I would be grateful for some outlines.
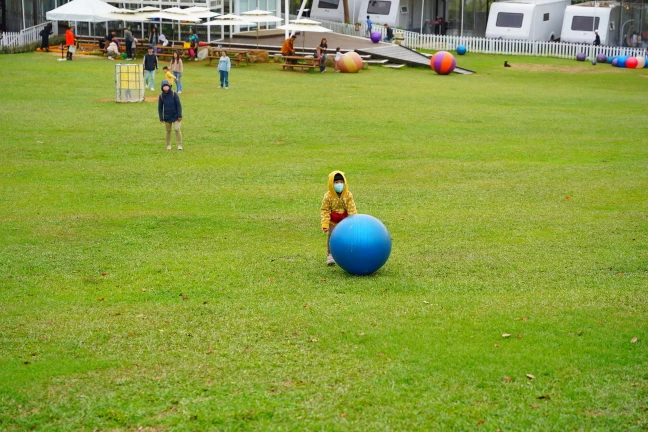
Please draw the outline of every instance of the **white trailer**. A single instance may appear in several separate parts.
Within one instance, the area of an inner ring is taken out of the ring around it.
[[[613,2],[588,2],[577,5],[567,6],[563,21],[561,34],[562,34],[561,40],[566,42],[579,43],[593,43],[595,36],[594,29],[598,30],[602,45],[618,45],[618,29],[621,9],[619,3]]]
[[[485,34],[486,38],[546,41],[560,39],[565,9],[570,5],[570,0],[540,0],[530,1],[508,1],[496,2],[491,5]]]
[[[387,24],[392,27],[401,27],[408,28],[410,24],[410,6],[404,1],[402,5],[400,0],[359,0],[361,5],[359,11],[358,22],[365,22],[368,15],[375,26]]]
[[[311,8],[310,18],[344,23],[344,11],[343,0],[313,0]],[[358,18],[362,0],[348,0],[350,22],[353,23],[363,21]]]

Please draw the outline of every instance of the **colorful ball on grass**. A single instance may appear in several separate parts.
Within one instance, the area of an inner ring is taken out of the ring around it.
[[[382,34],[379,32],[372,32],[370,38],[373,43],[377,43],[381,41],[382,39]]]
[[[611,64],[614,59],[614,57],[611,56],[607,57],[606,62],[606,63]]]
[[[342,73],[357,73],[362,67],[362,59],[357,53],[353,52],[347,52],[342,56],[338,62],[338,67]]]
[[[636,57],[638,63],[636,67],[637,69],[644,68],[646,65],[646,61],[644,57],[640,56]]]
[[[627,56],[620,56],[619,58],[618,56],[617,66],[623,68],[627,67],[626,66],[626,62],[628,58]]]
[[[576,60],[579,61],[584,61],[586,57],[585,53],[581,53],[583,52],[576,54]]]
[[[633,57],[629,57],[626,61],[626,67],[629,68],[633,69],[637,67],[638,66],[638,62],[637,58]]]
[[[127,59],[127,55],[126,53],[122,53],[121,56],[122,59]]]
[[[605,54],[601,53],[599,53],[596,58],[596,61],[600,63],[605,63],[607,60],[607,56]]]
[[[430,61],[430,66],[437,74],[444,75],[450,74],[454,69],[456,65],[456,61],[453,55],[446,51],[440,51],[433,55]]]
[[[612,60],[611,65],[614,67],[619,67],[618,63],[619,59],[618,57],[614,57]]]
[[[371,216],[363,214],[358,214],[346,218],[335,227],[331,234],[330,241],[330,251],[337,265],[349,273],[357,275],[365,275],[373,273],[382,267],[390,256],[392,244],[391,238],[387,229],[379,220]]]
[[[467,50],[466,46],[462,45],[459,45],[456,50],[458,55],[465,55],[467,51]]]

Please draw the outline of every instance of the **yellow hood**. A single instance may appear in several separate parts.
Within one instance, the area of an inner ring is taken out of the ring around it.
[[[337,171],[330,172],[328,179],[328,187],[329,191],[332,195],[333,196],[337,196],[337,193],[334,188],[334,178],[336,174],[341,174],[344,179],[344,182],[345,186],[343,191],[340,195],[341,199],[348,196],[348,189],[349,189],[347,180],[345,175],[344,172],[335,170]]]

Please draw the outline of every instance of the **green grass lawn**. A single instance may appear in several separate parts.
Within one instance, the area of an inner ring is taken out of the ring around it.
[[[472,76],[437,76],[428,69],[370,69],[357,74],[283,73],[277,64],[259,64],[231,70],[229,91],[218,90],[217,70],[197,63],[184,66],[184,152],[166,151],[156,103],[114,104],[114,62],[93,58],[61,63],[45,53],[0,56],[4,86],[0,102],[0,430],[360,430],[648,430],[648,72],[553,59],[470,55],[459,58],[459,65],[479,72]],[[319,229],[319,208],[330,170],[345,170],[359,210],[383,220],[394,240],[388,264],[372,276],[356,277],[325,264],[325,236]]]

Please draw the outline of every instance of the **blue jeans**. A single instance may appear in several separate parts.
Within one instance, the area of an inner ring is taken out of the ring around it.
[[[392,38],[388,38],[386,35],[383,39],[383,42],[388,42],[393,43],[393,36]]]
[[[183,88],[182,85],[180,72],[173,72],[173,73],[176,78],[176,80],[177,92],[181,92]]]
[[[145,88],[155,88],[155,70],[150,71],[146,70],[145,70],[144,74],[145,84]],[[150,81],[150,86],[149,84]]]
[[[228,78],[228,72],[226,71],[219,71],[220,77],[220,83],[221,87],[226,87],[226,89],[229,85]]]

